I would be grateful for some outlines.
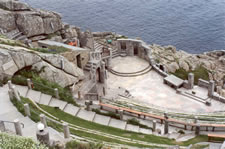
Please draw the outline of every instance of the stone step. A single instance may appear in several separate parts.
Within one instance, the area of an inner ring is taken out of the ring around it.
[[[38,91],[33,90],[29,90],[26,97],[36,102],[37,103],[39,103],[41,96],[42,93]]]
[[[118,119],[111,118],[108,126],[109,126],[121,129],[125,130],[127,122],[120,120],[116,120]]]
[[[139,133],[148,134],[152,134],[152,130],[143,128],[140,128],[139,131]]]
[[[68,103],[64,101],[54,98],[52,98],[49,104],[49,106],[54,107],[59,107],[60,110],[61,108],[62,112]]]
[[[80,109],[80,108],[75,106],[71,104],[67,104],[65,108],[64,107],[64,112],[65,112],[74,116],[76,116]]]
[[[16,88],[20,94],[20,96],[26,97],[29,89],[28,88],[27,86],[16,85]]]
[[[173,132],[168,134],[168,138],[173,139],[175,139],[175,141],[178,137],[179,139],[180,133]]]
[[[140,126],[133,125],[131,124],[127,124],[125,129],[129,131],[137,132],[138,133],[140,128],[138,127]]]
[[[8,31],[5,35],[9,38],[11,39],[13,36],[14,35],[18,33],[19,32],[21,32],[17,29],[16,29],[14,30],[13,30],[9,32]]]
[[[108,126],[111,118],[110,117],[97,114],[96,114],[93,120],[93,122],[104,125]]]
[[[40,99],[39,104],[48,105],[49,105],[50,101],[51,101],[52,97],[51,95],[43,94],[42,93]]]
[[[17,32],[16,34],[12,35],[11,39],[13,39],[13,40],[18,38],[18,37],[22,36],[22,32]]]
[[[16,40],[21,40],[22,41],[28,38],[24,35],[21,36],[17,37]]]
[[[81,108],[77,115],[77,117],[78,117],[85,120],[89,121],[93,121],[94,118],[96,113],[91,111],[87,111],[82,109]]]

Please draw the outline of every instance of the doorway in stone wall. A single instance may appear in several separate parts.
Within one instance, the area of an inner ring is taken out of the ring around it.
[[[126,51],[126,44],[127,43],[123,42],[121,44],[121,49],[122,51]]]
[[[138,55],[138,46],[136,45],[134,45],[134,55]]]
[[[80,54],[76,56],[77,64],[78,67],[81,68],[82,68],[81,62],[81,58]]]
[[[97,68],[96,73],[96,81],[99,82],[100,82],[100,68],[101,67]]]

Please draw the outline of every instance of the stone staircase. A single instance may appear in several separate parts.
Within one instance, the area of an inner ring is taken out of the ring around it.
[[[112,52],[112,57],[114,58],[120,56],[120,52],[116,49],[115,51],[115,48]]]
[[[97,123],[102,125],[109,126],[121,129],[126,130],[148,134],[150,130],[148,129],[139,128],[139,126],[132,125],[127,123],[126,121],[120,120],[105,116],[97,114],[94,112],[85,110],[85,109],[80,108],[61,100],[55,98],[49,95],[44,94],[40,92],[32,90],[29,90],[28,87],[16,85],[16,89],[17,89],[21,96],[31,99],[37,103],[45,105],[52,107],[58,107],[63,111],[67,113],[85,120]]]
[[[85,65],[84,70],[89,71],[90,71],[92,62],[91,61],[87,61],[89,62]],[[96,69],[97,67],[96,63],[93,63],[93,68]]]
[[[94,51],[98,52],[102,52],[102,50],[104,46],[101,44],[95,41],[94,42]]]
[[[11,102],[8,95],[8,87],[6,84],[4,87],[0,87],[0,97],[2,97],[0,101],[0,120],[4,121],[6,132],[9,132],[15,134],[15,130],[14,123],[13,123],[15,119],[18,119],[20,122],[24,127],[22,127],[22,132],[23,136],[28,137],[30,137],[36,140],[36,130],[37,124],[30,119],[29,117],[25,117],[19,112],[17,110]],[[49,127],[46,129],[48,129],[50,136],[51,139],[57,141],[62,140],[63,138],[63,137],[60,133],[53,129]],[[29,88],[20,86],[21,87],[17,87],[20,91],[21,95],[28,94],[25,92],[28,92],[28,89]],[[0,131],[4,131],[5,130],[0,130]],[[37,91],[36,94],[37,96]]]

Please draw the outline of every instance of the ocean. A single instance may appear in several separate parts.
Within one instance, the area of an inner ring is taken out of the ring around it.
[[[32,7],[55,11],[61,14],[64,22],[80,27],[83,30],[91,30],[92,32],[101,31],[111,31],[133,38],[139,37],[147,43],[149,44],[174,45],[179,50],[183,50],[190,53],[202,53],[208,51],[225,49],[225,0],[20,0],[31,5]]]

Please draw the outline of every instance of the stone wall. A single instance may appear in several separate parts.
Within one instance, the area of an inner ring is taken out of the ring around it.
[[[209,85],[209,82],[205,80],[201,79],[199,79],[198,82],[198,86],[203,87],[208,89]]]

